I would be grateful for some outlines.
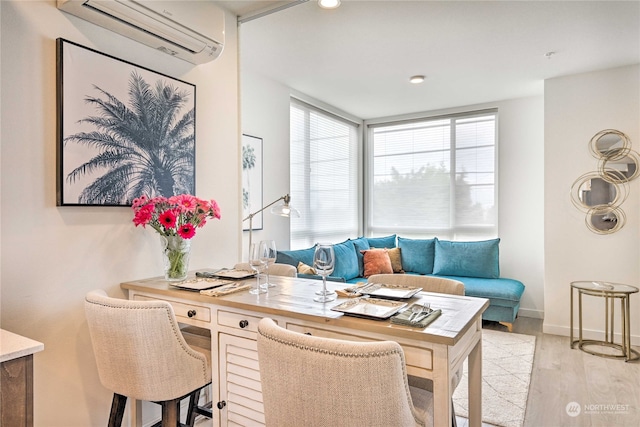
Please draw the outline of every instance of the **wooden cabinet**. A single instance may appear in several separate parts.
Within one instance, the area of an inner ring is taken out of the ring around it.
[[[0,426],[23,427],[33,426],[33,353],[40,351],[44,348],[43,344],[0,329]]]
[[[225,402],[225,406],[220,410],[221,420],[221,425],[226,426],[240,425],[245,426],[261,426],[265,424],[264,411],[261,389],[256,340],[222,333],[219,336],[219,360],[220,396],[221,402]]]

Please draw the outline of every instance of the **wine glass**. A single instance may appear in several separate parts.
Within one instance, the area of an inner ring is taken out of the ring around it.
[[[260,273],[265,265],[262,259],[260,248],[260,244],[253,243],[250,248],[249,261],[250,267],[257,273],[256,280],[256,287],[249,292],[256,295],[267,292],[266,289],[261,288],[260,283]]]
[[[269,267],[275,263],[277,254],[275,240],[264,240],[260,242],[260,252],[262,259],[265,264],[266,278],[266,282],[262,286],[266,288],[271,287],[275,287],[276,285],[271,283],[270,280]]]
[[[318,274],[322,276],[323,282],[323,287],[322,291],[315,292],[318,296],[314,298],[314,301],[319,302],[328,302],[336,299],[336,293],[332,291],[327,291],[326,286],[326,276],[330,275],[334,270],[335,258],[334,248],[332,244],[317,244],[314,253],[314,266]]]

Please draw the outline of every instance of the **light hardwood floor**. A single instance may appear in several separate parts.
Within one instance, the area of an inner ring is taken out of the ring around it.
[[[524,427],[570,427],[574,426],[631,427],[640,427],[640,361],[629,362],[591,355],[577,349],[570,349],[569,338],[542,333],[542,320],[520,317],[514,324],[514,333],[518,333],[537,336],[536,346]],[[567,407],[573,401],[581,412],[575,416],[568,416]],[[496,323],[487,322],[482,326],[487,329],[506,330],[503,326]],[[458,418],[458,427],[468,427],[467,419]],[[632,328],[633,334],[638,331]]]
[[[640,427],[640,361],[628,362],[594,356],[577,349],[570,349],[569,338],[542,333],[542,320],[520,317],[515,321],[513,333],[536,335],[536,346],[524,427]],[[580,409],[580,413],[574,417],[568,416],[566,407],[574,401]],[[482,328],[506,331],[506,327],[487,321]],[[468,419],[457,417],[457,427],[468,427]],[[197,426],[209,425],[206,421],[201,420]],[[606,405],[618,405],[613,411]],[[483,423],[483,427],[493,427],[492,425]],[[632,327],[632,332],[636,334],[636,329]]]

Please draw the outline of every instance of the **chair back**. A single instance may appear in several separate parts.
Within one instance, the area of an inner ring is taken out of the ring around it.
[[[465,295],[465,290],[464,285],[461,281],[433,276],[426,276],[406,274],[378,274],[369,276],[368,283],[374,283],[420,287],[426,292],[439,293],[457,295]]]
[[[296,267],[288,264],[280,263],[275,263],[269,266],[269,274],[274,276],[297,277],[297,271]],[[237,263],[234,267],[235,270],[249,271],[253,271],[248,263]],[[265,272],[263,269],[263,273]]]
[[[108,297],[103,290],[95,290],[87,294],[85,300],[85,311],[99,375],[102,384],[112,392],[140,400],[153,401],[162,401],[174,399],[187,394],[211,382],[211,375],[205,356],[189,347],[181,333],[171,305],[164,301],[133,301]]]
[[[266,424],[270,426],[394,426],[424,426],[425,422],[419,415],[413,406],[407,381],[404,354],[399,344],[390,341],[378,342],[355,342],[311,336],[287,330],[275,324],[272,319],[264,318],[258,323],[258,356]]]

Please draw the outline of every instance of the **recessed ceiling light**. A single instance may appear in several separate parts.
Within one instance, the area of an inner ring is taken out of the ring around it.
[[[409,81],[414,84],[418,84],[423,82],[425,80],[425,76],[423,75],[415,75],[411,77],[410,77]]]
[[[340,6],[341,2],[340,0],[318,0],[318,5],[322,8],[328,9],[332,9],[336,8]]]

